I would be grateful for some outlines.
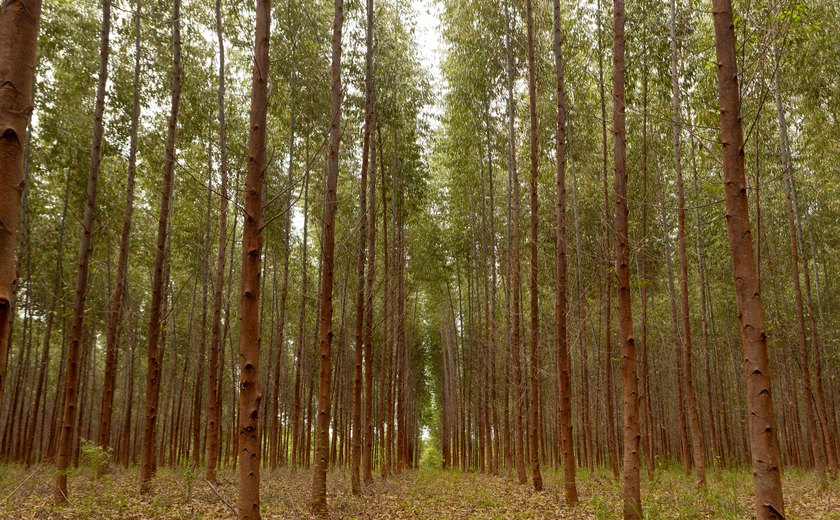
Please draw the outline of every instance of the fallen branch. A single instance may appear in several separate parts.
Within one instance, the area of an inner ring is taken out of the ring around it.
[[[8,499],[12,496],[29,480],[36,474],[39,473],[41,468],[39,467],[34,470],[14,489],[5,497],[0,501],[0,505],[5,504]]]
[[[232,505],[219,493],[215,487],[209,480],[205,479],[205,481],[211,489],[216,496],[225,504],[234,516],[235,517],[239,517],[236,511]]]

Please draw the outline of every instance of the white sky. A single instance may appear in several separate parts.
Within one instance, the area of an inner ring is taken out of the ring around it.
[[[440,17],[441,5],[435,0],[412,0],[413,7],[417,14],[417,28],[416,41],[423,62],[435,82],[435,88],[438,88],[441,77],[439,64],[442,47],[442,40],[440,32]]]
[[[442,106],[436,102],[441,96],[443,85],[440,63],[442,59],[443,45],[442,36],[440,30],[440,14],[442,7],[438,0],[412,0],[412,6],[417,15],[417,27],[415,35],[415,42],[418,48],[420,57],[429,74],[432,84],[433,104],[426,107],[427,114],[431,116],[429,122],[434,130],[439,123],[439,119],[442,114]]]

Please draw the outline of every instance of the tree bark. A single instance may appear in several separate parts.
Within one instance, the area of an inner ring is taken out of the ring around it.
[[[24,144],[33,108],[32,98],[35,68],[35,59],[42,2],[38,0],[22,0],[4,6],[0,11],[0,75],[4,83],[0,89],[0,403],[2,405],[12,325],[14,320],[13,305],[14,295],[17,288],[16,259],[15,255],[22,194],[24,190]]]
[[[367,415],[365,413],[363,429],[362,403],[363,385],[363,363],[365,332],[364,328],[365,314],[366,280],[365,276],[368,214],[367,201],[367,178],[372,137],[372,97],[373,93],[372,82],[373,22],[373,0],[367,0],[365,75],[365,117],[359,195],[359,234],[358,241],[356,310],[355,325],[355,358],[353,408],[353,447],[351,473],[351,492],[356,495],[361,494],[360,464],[364,458],[364,477],[366,482],[372,480],[368,446]],[[370,401],[365,394],[365,412]]]
[[[108,447],[111,443],[112,410],[122,323],[125,287],[127,283],[127,273],[131,227],[133,209],[135,176],[137,157],[138,123],[140,112],[141,31],[141,1],[137,0],[135,18],[135,56],[133,86],[133,95],[128,166],[125,201],[116,276],[116,283],[108,319],[106,335],[106,360],[103,378],[103,388],[98,442],[101,447]],[[106,463],[97,469],[98,475],[105,473],[108,468]]]
[[[612,377],[612,301],[612,284],[611,263],[612,245],[609,231],[610,212],[607,167],[608,159],[606,102],[604,72],[604,53],[602,39],[601,0],[597,1],[597,19],[599,66],[599,87],[601,112],[602,146],[602,171],[604,202],[604,241],[605,245],[604,264],[604,304],[605,324],[604,373],[606,432],[606,441],[609,460],[614,476],[618,478],[619,472],[618,449],[616,445],[615,426],[615,413]]]
[[[614,100],[613,115],[616,216],[616,267],[618,283],[618,309],[622,359],[621,365],[624,403],[624,519],[641,519],[642,507],[640,493],[640,430],[638,412],[638,381],[636,363],[636,354],[631,307],[629,228],[628,223],[626,154],[625,105],[625,38],[624,34],[625,16],[623,0],[614,0],[613,96]]]
[[[720,129],[723,148],[723,162],[727,229],[733,269],[744,359],[751,460],[755,485],[755,516],[760,520],[784,517],[784,506],[780,475],[780,458],[772,396],[764,316],[757,281],[757,273],[751,237],[746,190],[743,135],[740,112],[740,98],[733,13],[731,0],[713,0],[713,10],[717,64],[718,95],[720,104]]]
[[[512,16],[506,2],[506,43],[508,110],[508,166],[511,182],[513,209],[511,217],[512,224],[511,241],[511,298],[512,306],[511,343],[514,384],[514,428],[515,432],[514,453],[514,464],[516,468],[518,481],[521,485],[527,483],[525,463],[523,431],[523,406],[520,327],[521,312],[520,307],[521,282],[520,277],[520,233],[519,229],[520,201],[518,172],[516,167],[515,100],[513,92],[514,72],[513,50],[510,32],[510,21]]]
[[[156,465],[155,451],[162,356],[163,352],[159,347],[161,333],[162,309],[165,287],[164,267],[166,263],[173,180],[175,164],[177,124],[180,105],[181,83],[181,47],[180,24],[181,0],[173,0],[173,28],[172,41],[173,51],[171,97],[171,108],[168,127],[156,243],[156,251],[150,308],[150,320],[148,338],[148,354],[143,435],[141,450],[141,494],[150,492],[150,483]]]
[[[686,248],[685,200],[684,193],[681,154],[681,106],[679,80],[679,64],[676,19],[676,0],[671,0],[670,5],[671,67],[673,148],[678,200],[678,246],[680,269],[683,340],[683,374],[691,435],[692,454],[698,486],[704,486],[706,482],[704,457],[705,453],[703,435],[693,381],[692,366],[692,348],[688,286],[688,262]]]
[[[216,0],[215,5],[216,30],[219,48],[219,59],[217,101],[219,130],[219,168],[220,172],[219,205],[219,234],[214,283],[214,297],[209,359],[207,430],[206,479],[212,483],[217,483],[216,470],[220,456],[221,432],[220,428],[221,414],[221,401],[219,379],[219,356],[223,349],[224,338],[221,333],[221,316],[224,299],[223,293],[225,276],[227,229],[228,193],[228,164],[226,123],[225,116],[225,64],[224,31],[221,8],[222,0]]]
[[[311,502],[313,512],[320,515],[327,515],[326,486],[326,473],[328,468],[329,438],[330,392],[332,328],[332,304],[335,239],[335,219],[337,203],[337,185],[339,169],[340,129],[341,107],[342,102],[341,79],[342,32],[344,19],[344,0],[335,0],[332,43],[331,86],[331,103],[329,133],[329,154],[327,168],[326,191],[323,226],[323,245],[321,261],[321,275],[322,279],[319,310],[319,335],[320,355],[317,432],[315,451],[315,466],[312,479]]]
[[[536,88],[536,73],[534,59],[534,24],[531,0],[526,0],[527,36],[527,53],[530,119],[530,283],[530,356],[530,407],[529,432],[530,460],[534,489],[541,492],[543,485],[540,470],[537,438],[539,425],[537,420],[538,404],[537,400],[539,380],[538,376],[539,358],[539,318],[537,272],[538,206],[537,192],[538,188],[538,132]]]
[[[260,333],[259,305],[260,297],[262,234],[262,196],[266,164],[266,123],[268,100],[270,24],[271,0],[257,0],[254,48],[254,64],[252,76],[252,87],[247,172],[245,183],[245,211],[243,228],[240,319],[241,323],[239,348],[240,374],[239,420],[238,424],[239,484],[238,511],[240,519],[260,519],[260,449],[259,412],[262,396],[259,383]]]
[[[566,504],[572,507],[578,503],[577,489],[575,479],[576,468],[572,430],[572,406],[571,367],[568,344],[567,250],[566,205],[566,100],[562,42],[560,0],[553,0],[553,39],[556,85],[556,107],[557,111],[555,145],[556,175],[556,265],[555,263],[557,288],[555,309],[556,321],[556,345],[557,365],[559,369],[559,396],[560,436],[564,474],[564,488]]]
[[[103,0],[100,42],[100,58],[93,127],[93,135],[89,163],[82,236],[80,243],[72,325],[65,377],[63,418],[57,458],[57,470],[55,484],[55,501],[60,504],[68,503],[67,471],[70,461],[76,422],[79,393],[78,385],[81,367],[79,358],[84,326],[89,264],[92,249],[97,192],[101,161],[101,148],[104,129],[103,121],[108,70],[110,27],[110,2]]]
[[[642,395],[641,401],[643,448],[646,458],[646,467],[649,480],[653,478],[655,466],[654,455],[654,429],[652,413],[649,378],[648,325],[649,281],[647,277],[648,233],[648,84],[648,62],[647,29],[644,29],[644,38],[642,90],[643,105],[642,152],[642,205],[641,240],[639,257],[641,314],[641,352],[640,383]]]
[[[373,44],[374,11],[373,0],[368,0],[368,25],[367,44],[369,52],[366,74],[369,79],[365,88],[370,90],[369,100],[367,99],[366,118],[370,120],[370,177],[368,185],[368,234],[367,241],[368,245],[365,306],[364,338],[363,343],[365,370],[365,446],[363,452],[363,479],[366,484],[373,481],[372,469],[373,465],[373,378],[374,374],[373,359],[373,301],[375,277],[376,223],[376,183],[377,151],[375,135],[376,125],[375,97],[373,71],[373,58],[372,54]]]

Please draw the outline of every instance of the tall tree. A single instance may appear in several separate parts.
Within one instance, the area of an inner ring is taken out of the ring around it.
[[[169,240],[171,205],[176,154],[177,128],[181,97],[181,0],[173,0],[172,35],[172,61],[171,104],[168,124],[157,232],[155,257],[149,317],[146,384],[142,441],[141,448],[141,493],[145,494],[150,491],[151,480],[156,467],[156,456],[155,452],[162,359],[161,338],[161,327],[163,318],[166,314],[162,309],[165,305],[167,279],[165,268],[167,261],[167,244]]]
[[[82,235],[80,242],[71,334],[66,367],[64,405],[63,418],[57,456],[57,470],[55,484],[55,499],[58,504],[68,503],[67,472],[70,462],[74,435],[76,434],[76,420],[77,404],[79,397],[80,351],[83,339],[85,309],[88,287],[88,272],[93,243],[98,182],[101,162],[101,150],[104,127],[103,123],[110,48],[110,1],[103,0],[100,41],[100,54],[91,148],[89,161]]]
[[[251,104],[249,132],[247,173],[245,183],[246,194],[242,244],[241,296],[240,310],[241,324],[239,347],[240,377],[238,437],[239,479],[238,512],[240,519],[260,519],[260,448],[259,411],[262,395],[259,385],[260,329],[259,313],[262,239],[262,197],[266,160],[266,124],[268,101],[270,22],[271,0],[257,0],[256,14]]]
[[[129,149],[129,160],[126,184],[125,200],[118,258],[115,289],[113,294],[106,332],[106,360],[103,378],[103,387],[98,442],[103,448],[111,445],[111,429],[114,388],[116,378],[118,355],[125,299],[125,288],[127,281],[128,260],[134,197],[135,176],[137,159],[138,125],[140,113],[141,34],[141,1],[137,0],[134,24],[135,36],[135,44],[134,49],[135,57],[132,96],[132,110]],[[107,470],[107,465],[101,465],[97,470],[101,474]]]
[[[621,365],[624,402],[624,486],[624,519],[639,519],[643,516],[640,492],[640,429],[638,413],[638,382],[631,302],[629,230],[627,196],[625,105],[625,13],[623,0],[613,0],[614,17],[613,34],[613,116],[616,223],[616,268],[618,284],[618,311],[622,358]]]
[[[572,432],[571,375],[571,366],[568,347],[568,339],[567,252],[566,201],[566,99],[563,54],[562,50],[563,38],[561,24],[560,0],[553,0],[553,44],[555,67],[555,91],[557,112],[555,144],[556,178],[556,251],[555,265],[557,285],[555,310],[556,320],[556,347],[557,365],[559,369],[559,403],[561,450],[564,469],[564,488],[566,504],[574,506],[578,501],[575,474],[576,470]]]
[[[691,435],[692,454],[698,485],[702,486],[706,484],[704,457],[705,452],[703,438],[693,380],[692,369],[692,348],[688,286],[688,263],[686,247],[685,200],[683,182],[681,151],[681,131],[682,133],[679,62],[679,45],[677,39],[676,0],[670,0],[671,67],[673,148],[678,202],[678,243],[680,270],[683,344],[682,366]]]
[[[513,209],[509,219],[512,223],[510,256],[512,263],[510,267],[512,315],[510,348],[513,367],[514,405],[514,428],[515,432],[514,453],[514,465],[516,466],[518,482],[524,485],[527,481],[524,450],[522,381],[520,325],[521,314],[520,243],[519,221],[520,207],[519,181],[516,159],[515,113],[513,44],[511,34],[511,17],[509,2],[506,2],[506,34],[505,39],[506,43],[508,111],[508,166],[510,178],[510,187]]]
[[[609,460],[614,476],[618,479],[619,474],[618,451],[615,430],[615,411],[613,391],[612,309],[612,276],[611,269],[612,241],[610,235],[610,201],[608,183],[608,153],[606,99],[606,88],[604,76],[604,60],[603,29],[601,0],[597,0],[597,43],[599,58],[598,68],[599,72],[598,80],[601,117],[601,133],[602,177],[604,201],[603,229],[604,233],[604,326],[605,333],[604,354],[604,386],[606,426],[606,431],[605,435]]]
[[[219,357],[222,350],[224,339],[221,333],[221,313],[224,300],[223,292],[225,276],[227,230],[228,186],[228,165],[227,134],[225,112],[225,94],[226,88],[224,30],[221,7],[223,0],[216,0],[215,5],[216,30],[219,49],[218,54],[219,58],[217,100],[219,132],[219,170],[220,176],[219,199],[219,233],[214,282],[214,296],[209,359],[208,397],[206,457],[206,479],[212,483],[216,483],[216,468],[220,455],[221,431],[220,427],[221,415],[221,401],[219,379]]]
[[[375,277],[376,223],[376,183],[377,151],[375,135],[376,123],[373,56],[374,6],[373,0],[367,0],[366,55],[366,64],[365,81],[366,85],[365,102],[365,124],[370,146],[370,177],[368,185],[368,230],[367,242],[368,246],[364,317],[364,337],[363,342],[365,377],[365,438],[365,445],[363,451],[363,478],[366,483],[372,482],[373,452],[373,338],[373,301]],[[363,145],[363,154],[367,155]]]
[[[784,505],[781,482],[780,458],[772,396],[764,315],[758,285],[758,279],[751,234],[746,189],[743,134],[740,111],[741,106],[736,49],[734,18],[731,0],[713,0],[713,11],[717,65],[717,81],[720,110],[720,131],[723,148],[723,161],[727,233],[732,262],[744,360],[743,364],[746,387],[750,453],[755,487],[755,517],[761,520],[784,517]]]
[[[543,486],[539,463],[538,433],[540,426],[538,422],[538,411],[539,329],[538,287],[537,278],[538,200],[538,127],[537,114],[536,71],[534,52],[534,21],[532,1],[526,0],[527,50],[527,61],[530,119],[530,275],[530,386],[529,419],[529,440],[530,460],[534,489],[541,492]]]
[[[332,40],[331,85],[331,102],[329,128],[329,154],[327,166],[326,192],[323,223],[323,247],[321,255],[321,286],[319,298],[319,345],[320,355],[317,432],[315,451],[315,467],[313,471],[311,496],[312,510],[318,514],[327,514],[326,491],[326,473],[328,468],[329,440],[330,391],[332,328],[332,303],[335,238],[335,219],[337,203],[337,187],[339,164],[341,104],[342,98],[341,77],[342,32],[344,20],[344,0],[335,0]]]
[[[358,242],[356,311],[355,324],[355,359],[353,405],[353,449],[351,471],[351,486],[353,494],[361,494],[360,466],[366,433],[366,421],[363,435],[362,403],[363,387],[363,354],[364,342],[366,246],[368,217],[367,212],[367,179],[372,133],[371,121],[372,113],[372,28],[373,15],[372,0],[367,0],[365,88],[365,115],[359,195],[359,233]],[[370,468],[365,449],[365,480],[370,476]]]
[[[4,78],[0,89],[0,404],[2,404],[11,334],[14,318],[13,306],[16,287],[16,257],[15,253],[22,195],[24,184],[24,144],[33,109],[33,91],[36,48],[38,39],[42,0],[22,0],[4,5],[0,11],[0,77]]]

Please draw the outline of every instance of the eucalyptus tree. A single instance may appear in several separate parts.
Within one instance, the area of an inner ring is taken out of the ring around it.
[[[335,0],[332,42],[331,87],[331,106],[329,124],[329,156],[327,168],[326,194],[324,207],[322,256],[321,261],[322,284],[319,296],[319,347],[320,355],[317,430],[315,452],[315,467],[313,472],[311,498],[312,508],[315,513],[322,514],[326,513],[326,480],[329,440],[328,435],[330,407],[331,364],[333,296],[333,277],[335,238],[335,220],[337,201],[337,187],[339,166],[341,109],[341,74],[342,34],[344,19],[344,0]]]
[[[758,288],[758,280],[751,234],[745,186],[744,143],[740,109],[740,98],[735,35],[734,15],[731,0],[713,0],[716,57],[718,61],[717,74],[720,109],[720,131],[723,148],[723,163],[728,236],[735,282],[741,338],[744,356],[744,371],[747,389],[747,403],[749,414],[749,442],[755,487],[755,516],[761,519],[784,517],[784,505],[781,481],[781,467],[772,395],[764,314]]]
[[[0,9],[0,70],[6,86],[0,89],[0,162],[0,229],[0,312],[0,405],[3,399],[10,340],[14,317],[14,296],[17,278],[15,260],[17,232],[19,223],[22,191],[20,187],[24,181],[24,145],[33,108],[32,98],[35,66],[35,56],[41,12],[41,0],[15,2]]]
[[[181,0],[174,0],[172,22],[172,77],[170,93],[171,99],[161,191],[157,232],[153,280],[149,314],[146,387],[144,412],[143,437],[141,448],[141,494],[147,494],[150,490],[151,480],[156,466],[155,453],[157,430],[157,423],[161,377],[161,354],[160,349],[162,316],[165,297],[164,293],[166,280],[164,273],[167,257],[167,241],[170,235],[170,225],[171,203],[176,156],[176,139],[181,96]]]
[[[567,244],[566,221],[566,121],[567,115],[564,65],[562,49],[561,6],[560,0],[553,0],[553,46],[556,84],[555,89],[557,115],[556,120],[555,149],[556,173],[556,245],[557,249],[555,262],[556,278],[556,301],[555,305],[556,333],[555,344],[558,370],[558,384],[560,424],[560,433],[564,471],[564,488],[566,504],[576,505],[578,500],[575,476],[576,469],[572,431],[571,365],[569,355],[567,321],[568,302],[567,291]]]
[[[108,61],[110,50],[111,7],[109,1],[102,1],[102,12],[99,68],[96,95],[92,140],[88,171],[85,207],[73,306],[73,319],[67,361],[67,372],[65,376],[65,389],[63,418],[57,456],[57,470],[55,484],[55,501],[60,504],[68,503],[67,472],[70,462],[73,439],[75,433],[80,371],[80,351],[83,338],[85,311],[88,288],[88,273],[93,244],[94,222],[97,203],[98,180],[101,168],[101,151],[104,129],[105,93],[108,75]]]
[[[638,411],[638,381],[631,301],[629,229],[627,191],[625,107],[625,13],[623,0],[613,0],[613,73],[612,84],[614,104],[613,110],[614,158],[616,213],[616,268],[618,283],[618,311],[622,358],[621,365],[624,402],[624,467],[623,486],[625,519],[637,519],[642,517],[642,508],[640,492],[640,431]]]

